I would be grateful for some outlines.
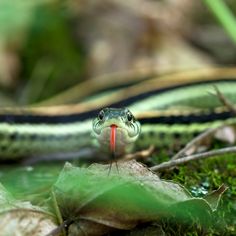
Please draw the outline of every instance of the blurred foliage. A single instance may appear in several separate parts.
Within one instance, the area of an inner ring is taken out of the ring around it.
[[[4,50],[17,52],[20,64],[20,78],[14,78],[18,95],[21,98],[17,101],[21,104],[28,104],[37,102],[63,90],[82,80],[82,76],[84,72],[84,66],[85,62],[83,49],[80,43],[75,40],[72,29],[72,17],[68,10],[64,5],[63,1],[46,0],[30,1],[15,1],[13,2],[4,0],[0,2],[0,44]],[[17,70],[13,66],[12,70]],[[16,81],[21,78],[22,81]]]
[[[53,163],[46,165],[28,166],[22,167],[24,166],[14,165],[9,166],[7,165],[1,165],[0,177],[1,181],[11,194],[17,199],[25,200],[30,201],[33,203],[41,204],[43,199],[48,197],[49,195],[52,184],[56,181],[57,177],[63,166],[63,164],[57,163]]]
[[[163,69],[171,71],[180,68],[192,68],[206,66],[210,66],[215,63],[232,64],[235,60],[234,46],[231,42],[207,7],[208,2],[216,5],[224,1],[178,1],[174,2],[162,1],[148,1],[138,0],[137,4],[133,2],[110,0],[106,2],[102,1],[44,0],[26,1],[14,0],[16,1],[0,0],[0,63],[0,85],[8,90],[9,97],[19,104],[29,104],[41,101],[61,92],[70,87],[95,75],[145,67],[152,67],[162,71]],[[233,14],[236,7],[234,1],[226,1]],[[231,23],[233,18],[231,13],[231,21],[226,21],[223,27],[230,28],[233,33],[233,27]],[[230,11],[218,11],[226,20]],[[138,9],[137,5],[142,5],[143,9]]]
[[[49,2],[49,0],[42,0],[28,1],[30,0],[25,1],[17,0],[11,1],[5,0],[1,0],[0,3],[0,28],[1,38],[6,37],[4,38],[10,37],[8,36],[15,37],[16,32],[18,34],[22,31],[20,30],[25,30],[29,25],[31,21],[31,17],[33,16],[33,11],[35,7],[42,3]]]
[[[236,26],[236,22],[234,17],[232,13],[228,7],[226,5],[224,1],[218,0],[213,0],[215,1],[209,0],[204,0],[204,1],[210,10],[211,9],[212,11],[218,19],[219,21],[222,25],[234,42],[236,45],[236,29],[235,31]]]
[[[90,1],[32,0],[0,0],[0,84],[7,93],[1,94],[0,105],[27,104],[37,103],[97,74],[143,67],[152,67],[161,70],[171,71],[177,68],[188,68],[218,64],[235,65],[236,56],[234,43],[232,43],[215,17],[203,3],[206,2],[228,4],[230,11],[222,11],[218,9],[223,18],[228,18],[227,14],[231,14],[231,21],[236,11],[235,1],[181,1],[120,1]],[[235,225],[236,205],[236,176],[235,171],[236,165],[234,156],[228,156],[224,159],[218,158],[189,164],[169,172],[163,173],[161,177],[175,181],[184,185],[195,197],[201,197],[215,189],[222,183],[228,184],[229,189],[223,197],[219,210],[214,215],[216,224],[209,229],[208,235],[236,235]],[[41,205],[49,195],[51,187],[55,180],[62,166],[61,164],[53,164],[32,167],[12,166],[1,166],[0,178],[3,184],[17,198],[31,201]],[[191,225],[163,219],[161,226],[153,226],[155,235],[157,227],[163,235],[203,235],[207,233]],[[235,36],[235,26],[225,20],[223,26],[231,31]],[[137,233],[148,232],[149,225],[144,224],[136,228]],[[160,154],[153,158],[155,163],[168,157]],[[133,233],[124,232],[128,235]]]
[[[70,21],[70,17],[65,9],[61,9],[59,5],[52,5],[48,6],[42,6],[35,9],[34,17],[31,21],[31,29],[28,33],[28,36],[21,53],[22,63],[25,65],[22,72],[22,76],[31,86],[24,95],[27,97],[27,103],[36,102],[49,97],[65,89],[82,80],[81,77],[83,73],[83,65],[84,67],[83,54],[81,45],[77,44],[73,38],[72,32],[69,30],[72,24]]]

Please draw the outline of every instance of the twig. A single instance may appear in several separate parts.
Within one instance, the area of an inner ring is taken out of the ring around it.
[[[173,167],[178,166],[191,161],[203,159],[218,156],[223,156],[221,155],[236,153],[236,148],[235,146],[233,147],[224,148],[217,150],[215,150],[207,152],[196,154],[185,157],[179,158],[181,159],[172,160],[165,162],[162,163],[158,165],[154,166],[150,168],[153,171],[158,171],[167,169]]]
[[[230,103],[232,102],[228,100],[224,95],[224,94],[221,93],[217,86],[214,86],[214,88],[216,92],[216,94],[221,103],[233,113],[236,115],[236,106],[235,108],[234,104]]]
[[[180,157],[185,155],[188,150],[194,146],[200,143],[206,138],[211,136],[214,135],[215,132],[224,127],[224,125],[222,126],[207,130],[196,137],[192,140],[182,149],[175,155],[171,158],[171,160],[175,160],[180,158]],[[230,111],[236,115],[236,107],[221,93],[217,86],[214,86],[214,88],[216,92],[217,93],[213,95],[216,95],[223,105],[227,107]]]
[[[219,126],[221,127],[217,127],[215,128],[209,129],[202,133],[197,136],[188,143],[187,144],[187,145],[171,158],[171,160],[175,160],[180,158],[185,155],[188,150],[194,146],[200,143],[206,138],[212,135],[215,135],[213,134],[224,126]]]

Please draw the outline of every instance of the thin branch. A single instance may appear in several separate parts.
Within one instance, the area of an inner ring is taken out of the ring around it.
[[[188,143],[187,144],[187,145],[171,158],[171,160],[175,160],[180,158],[185,155],[186,155],[186,152],[191,148],[197,145],[203,141],[204,139],[209,137],[213,135],[217,131],[221,128],[223,127],[221,125],[220,127],[216,127],[216,128],[209,129],[202,133],[197,136]]]
[[[229,154],[236,153],[236,148],[235,146],[233,147],[224,148],[217,150],[215,150],[207,152],[196,154],[185,157],[179,158],[181,159],[172,160],[165,162],[162,163],[158,165],[154,166],[150,168],[153,171],[159,171],[167,169],[173,167],[181,165],[191,161],[197,160],[204,159],[217,156],[222,156],[226,154]]]
[[[217,86],[214,86],[214,88],[216,92],[216,94],[221,103],[229,109],[229,111],[230,111],[234,114],[236,115],[236,108],[233,103],[230,103],[232,102],[228,100],[224,95],[224,94],[221,93]]]
[[[202,142],[204,139],[209,137],[213,135],[220,129],[224,127],[224,125],[222,126],[211,129],[209,129],[199,135],[192,140],[182,149],[175,155],[171,158],[171,160],[175,160],[178,159],[186,154],[187,151],[191,148]],[[236,115],[236,107],[221,93],[217,86],[214,86],[214,88],[216,92],[216,94],[215,94],[224,106],[225,106],[232,112]]]

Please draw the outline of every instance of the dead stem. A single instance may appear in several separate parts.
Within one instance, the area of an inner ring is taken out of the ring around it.
[[[209,138],[213,136],[217,131],[223,127],[224,126],[222,126],[214,128],[210,129],[209,129],[202,133],[197,136],[188,143],[187,142],[186,146],[182,149],[176,154],[171,158],[171,160],[175,160],[180,158],[185,155],[186,155],[186,152],[195,146],[199,145],[202,142],[207,138]]]
[[[217,150],[215,150],[197,154],[192,155],[180,158],[175,160],[171,160],[152,167],[150,169],[153,171],[159,171],[167,169],[184,164],[188,162],[197,160],[204,159],[217,156],[222,156],[226,154],[229,154],[236,153],[236,148],[235,146],[233,147],[224,148]]]
[[[199,145],[202,142],[207,138],[211,138],[217,131],[224,127],[224,125],[222,125],[222,126],[211,129],[209,129],[204,132],[200,134],[188,143],[187,144],[187,145],[171,158],[171,160],[175,160],[180,158],[185,155],[186,155],[186,152],[195,146]],[[216,92],[217,93],[213,95],[216,95],[223,105],[224,105],[232,112],[236,115],[236,107],[221,93],[217,86],[214,86],[214,88]]]

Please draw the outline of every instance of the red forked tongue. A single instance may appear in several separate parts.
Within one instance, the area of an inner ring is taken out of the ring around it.
[[[116,138],[116,130],[117,126],[113,124],[112,126],[111,124],[110,139],[110,146],[111,152],[115,153],[113,152],[115,152]]]

